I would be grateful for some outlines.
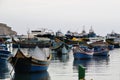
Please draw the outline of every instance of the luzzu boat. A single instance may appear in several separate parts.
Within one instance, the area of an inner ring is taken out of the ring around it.
[[[109,56],[109,49],[103,46],[95,46],[94,49],[94,54],[92,55],[97,56]]]
[[[34,72],[47,71],[49,65],[51,60],[51,56],[53,55],[49,54],[48,56],[44,53],[37,47],[36,47],[33,52],[28,55],[24,55],[22,51],[19,49],[17,51],[16,55],[13,57],[11,57],[8,59],[9,61],[12,65],[14,69],[15,73],[28,72]]]
[[[94,49],[94,54],[92,55],[97,56],[109,56],[109,52],[108,45],[106,42],[100,41],[98,41],[90,44]]]
[[[86,47],[82,47],[76,46],[73,50],[74,59],[89,59],[93,57],[94,50],[92,49],[90,49]]]

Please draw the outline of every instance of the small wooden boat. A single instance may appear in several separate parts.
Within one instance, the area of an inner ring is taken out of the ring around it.
[[[67,55],[70,51],[71,50],[71,46],[69,46],[65,43],[59,39],[56,38],[54,42],[53,41],[51,49],[54,54],[56,52],[57,55],[61,57],[63,56],[61,55]]]
[[[109,49],[103,46],[98,46],[94,47],[94,54],[92,55],[97,56],[109,56]]]
[[[106,42],[100,41],[96,41],[98,42],[91,43],[90,46],[92,46],[94,49],[94,54],[92,55],[97,56],[109,56],[109,52],[108,45]]]
[[[94,51],[93,49],[90,49],[86,47],[82,47],[76,46],[78,47],[74,47],[73,51],[74,59],[88,59],[92,58]]]
[[[14,70],[16,73],[25,72],[34,72],[47,71],[49,65],[51,60],[51,54],[48,55],[48,56],[44,53],[37,47],[36,47],[33,52],[27,55],[24,55],[22,51],[19,49],[17,51],[16,55],[12,57],[11,56],[8,60],[12,65],[14,69]]]
[[[111,45],[114,45],[114,48],[120,48],[120,34],[119,33],[115,33],[113,30],[111,33],[106,35],[106,42]]]

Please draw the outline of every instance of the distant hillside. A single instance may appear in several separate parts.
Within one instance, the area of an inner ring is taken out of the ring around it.
[[[17,35],[17,32],[12,30],[11,27],[10,27],[3,23],[0,23],[0,35]]]

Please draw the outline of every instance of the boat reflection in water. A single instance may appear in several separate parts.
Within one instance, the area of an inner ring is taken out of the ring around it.
[[[62,53],[57,52],[54,50],[52,50],[52,60],[59,60],[61,62],[65,62],[69,61],[69,53],[64,54]]]
[[[63,62],[67,62],[69,59],[69,55],[67,53],[66,55],[62,55],[61,60]]]
[[[104,66],[109,64],[109,60],[110,62],[109,56],[94,56],[92,61],[94,61],[94,65],[100,66]]]
[[[10,71],[8,67],[8,64],[6,60],[2,59],[0,59],[0,80],[2,79],[6,79],[10,78],[10,72],[9,74]]]
[[[56,55],[55,53],[53,57],[52,55],[54,61],[55,60],[59,60],[61,62],[65,62],[69,61],[69,54],[67,54],[59,56],[57,55],[58,56],[54,56]]]
[[[11,80],[50,80],[50,77],[48,72],[46,71],[42,71],[44,72],[31,73],[24,73],[26,74],[20,73],[14,73],[13,79]]]
[[[74,59],[73,64],[73,69],[76,73],[77,71],[75,70],[78,70],[78,66],[81,65],[84,67],[85,67],[85,69],[89,68],[87,67],[91,65],[91,61],[93,60],[89,59],[85,59],[81,60],[77,59]]]
[[[100,57],[96,56],[97,57],[93,57],[93,59],[79,60],[75,60],[74,58],[73,65],[73,69],[75,73],[78,71],[78,66],[81,65],[84,67],[85,67],[86,72],[88,73],[92,72],[90,73],[94,72],[95,69],[93,68],[96,67],[96,68],[100,70],[97,70],[97,71],[101,70],[102,69],[100,68],[105,69],[105,65],[107,69],[107,65],[109,64],[109,57],[105,56],[107,57],[100,56],[102,57],[98,56]],[[101,72],[102,71],[100,71],[100,72]]]

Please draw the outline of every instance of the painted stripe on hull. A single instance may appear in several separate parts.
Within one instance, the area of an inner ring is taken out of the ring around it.
[[[48,67],[49,66],[31,66],[31,71],[34,72],[43,71],[47,71]]]
[[[15,72],[34,72],[47,71],[48,67],[49,66],[36,66],[24,65],[17,65],[15,68]],[[18,66],[19,66],[19,67],[18,68]]]

